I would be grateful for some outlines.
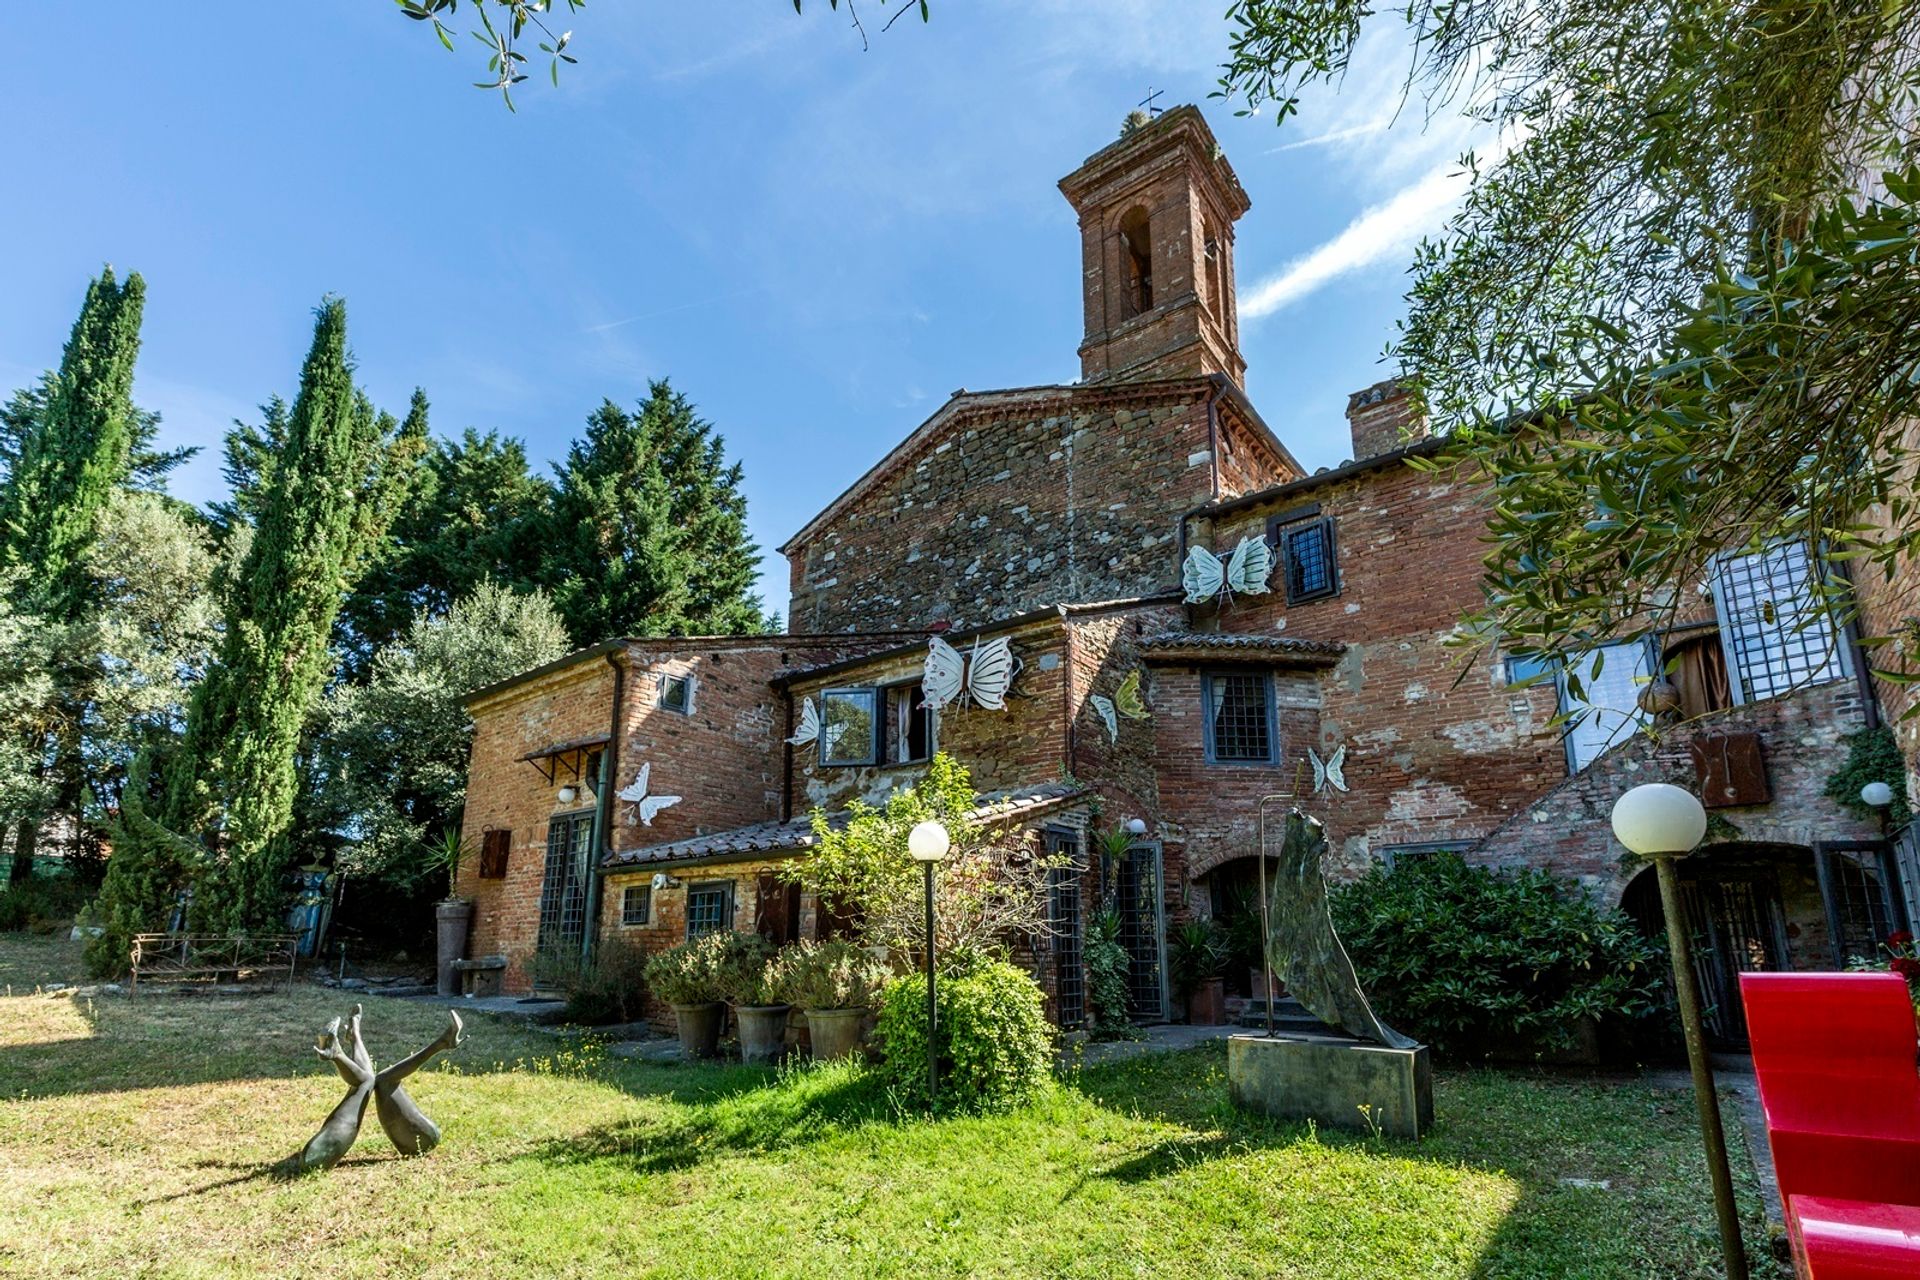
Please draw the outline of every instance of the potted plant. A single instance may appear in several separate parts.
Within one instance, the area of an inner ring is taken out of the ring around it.
[[[457,829],[446,829],[437,840],[427,845],[431,865],[446,870],[449,894],[436,905],[437,992],[442,996],[458,995],[458,973],[454,965],[465,957],[474,908],[473,900],[457,896],[459,871],[468,851],[468,842],[463,841]]]
[[[723,938],[714,961],[716,986],[735,1011],[742,1060],[749,1063],[773,1062],[781,1058],[790,1008],[773,977],[774,948],[759,934],[729,933],[716,936]]]
[[[1228,939],[1222,929],[1212,921],[1195,919],[1184,923],[1174,934],[1171,959],[1172,974],[1187,1003],[1189,1022],[1193,1025],[1219,1025],[1225,1021],[1224,973],[1230,954]]]
[[[770,978],[776,990],[786,999],[802,1008],[808,1020],[813,1059],[823,1061],[847,1057],[858,1048],[865,1019],[887,976],[885,968],[865,950],[849,942],[838,940],[823,942],[804,941],[785,948],[774,961]]]
[[[672,1006],[683,1053],[690,1058],[716,1057],[725,1011],[716,962],[726,941],[720,934],[710,934],[705,938],[683,943],[653,956],[645,967],[645,981],[649,989]]]

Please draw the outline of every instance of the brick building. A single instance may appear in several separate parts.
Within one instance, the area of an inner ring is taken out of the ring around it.
[[[986,815],[1013,835],[1077,857],[1049,897],[1057,933],[1032,960],[1062,1024],[1085,1016],[1078,941],[1100,886],[1090,835],[1138,817],[1146,827],[1114,873],[1137,1013],[1167,1017],[1166,936],[1180,918],[1249,911],[1262,798],[1300,791],[1328,827],[1341,872],[1446,848],[1489,863],[1545,866],[1643,914],[1658,905],[1609,834],[1610,801],[1633,782],[1674,779],[1706,794],[1716,816],[1710,851],[1686,863],[1709,995],[1724,994],[1736,968],[1830,966],[1872,947],[1907,911],[1881,834],[1821,795],[1851,733],[1875,713],[1850,637],[1802,624],[1795,589],[1812,567],[1795,549],[1718,564],[1690,621],[1649,648],[1618,646],[1585,661],[1591,711],[1571,729],[1555,722],[1569,695],[1560,674],[1447,643],[1477,599],[1487,496],[1483,487],[1404,464],[1432,448],[1391,382],[1356,392],[1348,409],[1355,459],[1308,476],[1244,395],[1232,266],[1234,227],[1249,202],[1198,110],[1182,106],[1099,151],[1059,184],[1080,217],[1085,328],[1078,383],[956,394],[788,541],[794,635],[606,642],[472,695],[475,738],[465,833],[487,851],[459,885],[478,902],[470,952],[511,957],[510,986],[527,986],[526,956],[618,934],[653,950],[716,927],[807,937],[830,923],[778,873],[812,843],[808,814],[885,796],[943,750],[971,769]],[[1643,734],[1647,674],[1670,662],[1683,726]]]

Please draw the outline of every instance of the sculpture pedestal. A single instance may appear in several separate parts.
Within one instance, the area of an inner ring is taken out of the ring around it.
[[[1369,1132],[1376,1126],[1383,1134],[1416,1140],[1433,1126],[1431,1066],[1426,1046],[1398,1049],[1331,1036],[1303,1034],[1272,1037],[1239,1034],[1228,1039],[1228,1075],[1230,1094],[1235,1105],[1285,1119],[1313,1119],[1318,1125]]]

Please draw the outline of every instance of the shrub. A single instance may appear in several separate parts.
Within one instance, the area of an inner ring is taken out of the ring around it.
[[[1128,1014],[1130,957],[1120,941],[1122,922],[1116,910],[1099,912],[1091,919],[1084,945],[1083,961],[1086,975],[1090,1034],[1097,1039],[1127,1038],[1134,1034]]]
[[[89,891],[78,879],[68,876],[37,876],[8,886],[0,884],[0,931],[64,932],[87,903]]]
[[[781,949],[770,966],[769,983],[779,1000],[807,1010],[832,1010],[866,1008],[873,1004],[887,978],[887,969],[863,948],[841,939],[823,942],[803,941]]]
[[[756,935],[747,935],[727,930],[712,933],[656,954],[645,964],[644,975],[647,986],[662,999],[673,1004],[701,1004],[728,999],[729,984],[740,982],[744,955],[753,947],[765,948],[767,944]]]
[[[1402,862],[1393,870],[1377,865],[1361,879],[1335,888],[1330,897],[1334,921],[1374,1006],[1385,1020],[1443,1053],[1481,1057],[1496,1051],[1542,1053],[1571,1047],[1582,1022],[1592,1019],[1613,1035],[1647,1033],[1667,1007],[1666,952],[1619,911],[1597,908],[1577,885],[1540,870],[1499,872],[1467,865],[1457,854],[1437,853]]]
[[[953,973],[941,975],[938,989],[939,1011],[940,1109],[967,1112],[1003,1111],[1038,1095],[1049,1078],[1053,1041],[1040,988],[1026,972],[1003,961],[982,958]],[[926,1105],[928,1039],[925,975],[917,973],[897,977],[885,987],[875,1035],[885,1055],[884,1072],[893,1087],[913,1102]]]
[[[1171,974],[1176,988],[1181,994],[1189,996],[1203,984],[1224,974],[1230,955],[1229,942],[1224,930],[1213,921],[1195,919],[1182,924],[1171,938],[1170,959]]]
[[[557,987],[565,993],[566,1003],[563,1012],[566,1021],[589,1026],[635,1021],[644,1015],[646,953],[625,939],[614,937],[597,944],[590,958],[537,954],[527,963],[529,971],[539,985]]]
[[[713,966],[715,981],[723,999],[742,1007],[764,1007],[786,1003],[772,988],[770,966],[775,953],[772,944],[759,934],[726,931],[703,938],[698,945],[710,943],[714,948]]]

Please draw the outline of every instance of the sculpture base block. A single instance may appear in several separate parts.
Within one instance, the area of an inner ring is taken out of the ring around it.
[[[1371,1133],[1376,1125],[1383,1134],[1415,1140],[1433,1126],[1432,1079],[1428,1048],[1397,1049],[1332,1036],[1298,1035],[1272,1037],[1236,1034],[1228,1039],[1228,1076],[1230,1095],[1237,1106],[1285,1119],[1312,1120],[1321,1125]]]

